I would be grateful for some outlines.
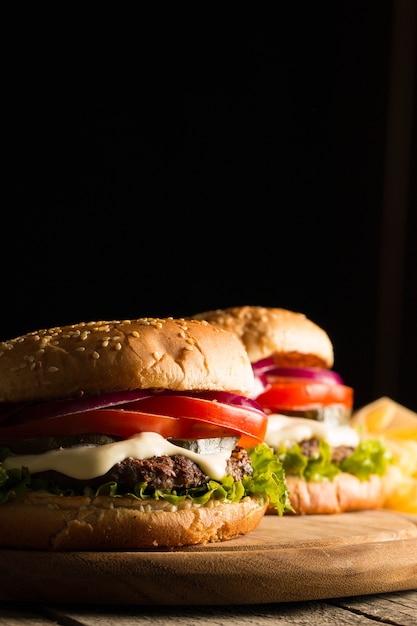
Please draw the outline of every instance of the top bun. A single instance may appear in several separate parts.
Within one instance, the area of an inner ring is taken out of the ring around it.
[[[273,358],[277,366],[316,367],[329,369],[333,366],[334,360],[333,346],[327,333],[303,314],[280,308],[269,308],[258,306],[241,306],[203,312],[192,316],[196,319],[204,320],[235,333],[242,341],[252,363],[268,357]]]
[[[235,334],[202,321],[167,318],[143,318],[134,320],[84,322],[77,324],[40,330],[0,343],[0,402],[21,402],[44,401],[132,389],[167,389],[177,391],[207,390],[228,391],[248,396],[253,386],[253,372],[246,350]]]

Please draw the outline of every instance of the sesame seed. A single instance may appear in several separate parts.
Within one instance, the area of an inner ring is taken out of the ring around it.
[[[103,340],[102,345],[103,348],[104,346],[104,348],[108,346],[109,345],[109,341],[110,340],[107,339]]]
[[[80,346],[76,348],[76,351],[80,351],[81,352],[85,351],[85,347],[84,346]]]
[[[184,345],[184,349],[188,351],[190,351],[194,350],[194,346],[190,345],[186,345],[185,347]]]
[[[160,360],[160,356],[158,352],[154,352],[153,355],[153,356],[155,360],[155,361],[159,361]]]
[[[139,338],[140,335],[139,335],[138,331],[132,331],[132,333],[131,333],[133,337],[138,338]]]
[[[95,330],[99,331],[100,332],[108,332],[110,331],[110,327],[107,323],[106,325],[102,325],[95,328]]]
[[[97,360],[98,359],[100,358],[100,354],[96,351],[93,351],[92,354],[93,359]]]
[[[121,350],[122,348],[122,344],[119,342],[114,345],[116,346],[114,346],[117,351]]]
[[[48,368],[48,372],[53,373],[55,373],[59,371],[59,368],[55,366],[51,366]]]

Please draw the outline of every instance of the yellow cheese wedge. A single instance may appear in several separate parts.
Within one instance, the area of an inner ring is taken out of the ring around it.
[[[357,428],[361,438],[372,437],[380,439],[392,453],[394,461],[384,478],[384,486],[386,493],[385,508],[406,512],[417,513],[417,414],[387,397],[383,397],[357,410],[352,416],[351,425]]]
[[[352,417],[352,425],[357,425],[364,429],[368,434],[379,434],[391,431],[404,431],[406,437],[412,436],[417,439],[417,414],[403,406],[386,397],[381,398],[355,411]]]

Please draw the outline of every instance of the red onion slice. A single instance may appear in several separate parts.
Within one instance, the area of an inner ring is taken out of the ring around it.
[[[143,399],[159,395],[186,396],[215,401],[225,404],[229,404],[263,412],[262,408],[256,401],[237,394],[227,392],[205,391],[201,392],[159,391],[153,392],[149,390],[143,390],[135,389],[108,393],[97,396],[92,396],[32,404],[23,404],[17,405],[9,404],[0,408],[0,427],[6,427],[18,423],[39,419],[47,419],[94,410],[115,407],[128,409],[130,404],[135,403],[136,407],[131,407],[138,409],[136,403]]]
[[[126,391],[108,393],[96,396],[88,396],[80,398],[73,398],[48,402],[17,404],[7,404],[0,408],[0,422],[2,426],[8,426],[7,422],[13,420],[13,422],[23,422],[34,419],[45,419],[78,413],[86,411],[112,407],[146,398],[151,396],[148,390],[128,390]]]
[[[296,367],[277,367],[272,359],[264,359],[253,364],[253,368],[255,376],[260,378],[270,380],[271,377],[319,382],[327,384],[343,384],[342,376],[331,370],[318,368]]]
[[[258,376],[263,373],[269,370],[270,369],[275,368],[277,367],[273,359],[271,358],[266,358],[261,360],[260,360],[253,363],[252,366],[254,373]]]

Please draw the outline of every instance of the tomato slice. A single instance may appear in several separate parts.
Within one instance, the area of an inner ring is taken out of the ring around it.
[[[211,438],[238,435],[240,445],[247,447],[253,446],[262,441],[265,435],[268,417],[260,410],[186,396],[155,396],[125,405],[123,409],[113,408],[98,409],[43,419],[32,420],[4,428],[0,428],[0,437],[4,442],[8,439],[20,439],[89,433],[111,434],[125,438],[141,432],[156,432],[166,438],[185,439]]]
[[[263,427],[266,431],[267,419],[262,410],[224,403],[213,400],[202,399],[197,397],[185,396],[174,396],[157,395],[127,405],[129,409],[136,408],[158,414],[179,418],[193,419],[214,425],[221,428],[226,427],[240,433],[254,436],[258,438],[263,437]]]
[[[353,388],[343,385],[304,381],[304,382],[273,382],[255,399],[265,410],[277,412],[284,409],[291,410],[307,410],[336,404],[340,404],[351,409],[353,404]]]

